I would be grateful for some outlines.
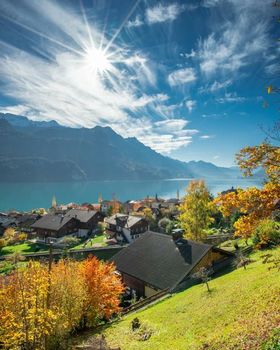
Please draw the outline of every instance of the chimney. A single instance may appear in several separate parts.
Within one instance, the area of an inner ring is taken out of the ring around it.
[[[173,230],[172,231],[172,237],[174,241],[176,241],[183,238],[183,229],[175,229]]]

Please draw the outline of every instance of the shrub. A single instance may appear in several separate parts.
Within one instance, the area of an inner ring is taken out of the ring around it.
[[[268,219],[261,221],[260,223],[255,230],[255,232],[253,238],[253,244],[259,248],[263,248],[280,244],[280,224],[272,220]]]
[[[272,337],[266,342],[262,345],[261,349],[264,350],[279,350],[280,348],[280,329],[276,329],[273,333]]]
[[[75,237],[69,236],[67,236],[63,238],[60,242],[62,244],[66,245],[68,247],[72,247],[78,245],[80,243],[80,239],[79,239]]]

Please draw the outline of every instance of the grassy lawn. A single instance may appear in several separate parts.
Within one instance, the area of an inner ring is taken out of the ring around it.
[[[5,255],[12,254],[16,252],[23,254],[32,253],[40,251],[47,251],[48,249],[48,247],[46,245],[35,243],[24,242],[19,244],[10,245],[3,247],[1,251],[0,250],[0,255]]]
[[[142,311],[129,315],[122,320],[107,327],[103,332],[109,345],[113,347],[119,347],[126,350],[154,350],[168,349],[185,350],[200,350],[204,349],[219,350],[231,350],[235,349],[252,350],[262,349],[261,345],[280,324],[280,273],[275,269],[268,270],[268,266],[262,263],[261,255],[265,252],[258,252],[250,255],[255,261],[247,266],[247,270],[241,268],[216,278],[210,281],[211,294],[207,292],[205,285],[200,284],[192,287]],[[131,332],[131,320],[137,316],[142,324],[140,331]],[[147,341],[139,340],[141,331],[152,332],[151,336]],[[275,254],[280,254],[280,248],[269,252]]]
[[[86,245],[85,246],[85,242],[82,243],[72,248],[73,249],[78,249],[89,248],[93,247],[94,244],[99,244],[99,246],[106,246],[106,243],[104,241],[106,238],[107,237],[103,234],[98,234],[92,238],[88,241]]]

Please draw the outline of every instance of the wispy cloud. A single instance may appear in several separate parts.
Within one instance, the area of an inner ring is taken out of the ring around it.
[[[182,12],[185,10],[185,6],[175,3],[167,5],[164,5],[160,3],[159,4],[146,10],[146,18],[148,23],[151,24],[165,22],[171,22],[175,20],[180,14]]]
[[[129,28],[135,27],[139,27],[145,24],[151,25],[153,24],[167,22],[172,22],[184,11],[190,7],[176,3],[168,4],[159,3],[155,6],[146,8],[144,15],[137,14],[135,18],[128,21],[126,26]]]
[[[218,91],[222,89],[226,89],[227,87],[231,86],[233,82],[230,79],[223,82],[220,82],[215,80],[212,84],[209,84],[205,86],[198,89],[198,92],[201,93],[212,93]]]
[[[267,16],[264,16],[265,2],[263,4],[250,0],[246,1],[236,0],[228,0],[227,2],[230,6],[231,17],[218,28],[209,35],[206,39],[200,40],[198,47],[198,54],[201,72],[209,76],[217,73],[228,74],[237,74],[240,69],[261,59],[265,60],[265,52],[269,49],[268,30],[268,21]],[[222,1],[206,0],[203,4],[208,7],[216,6]]]
[[[129,20],[126,25],[128,28],[135,27],[139,27],[143,25],[144,23],[144,22],[141,17],[140,15],[137,15],[133,20]]]
[[[186,106],[189,112],[190,114],[196,106],[197,102],[194,100],[187,100],[186,102]]]
[[[181,68],[183,69],[176,70],[169,74],[168,77],[168,81],[170,85],[170,86],[174,86],[179,85],[190,83],[196,80],[197,78],[194,68]]]
[[[238,96],[236,92],[234,93],[227,93],[222,97],[216,99],[217,102],[222,104],[227,103],[242,103],[246,101],[246,98],[242,96]]]
[[[201,134],[200,139],[206,140],[211,139],[215,137],[215,135],[202,135]]]
[[[24,31],[25,37],[29,38],[33,49],[29,52],[0,40],[0,71],[2,90],[9,97],[16,97],[21,102],[16,106],[1,107],[2,111],[21,114],[35,120],[55,120],[61,124],[76,127],[110,126],[124,137],[134,136],[155,150],[167,153],[191,142],[193,133],[186,128],[186,121],[169,121],[169,130],[164,129],[164,124],[170,115],[159,115],[158,110],[174,110],[174,105],[169,104],[169,96],[161,93],[148,93],[147,86],[155,90],[157,75],[155,64],[139,50],[136,51],[118,44],[105,36],[99,29],[66,7],[48,0],[22,2],[27,6],[19,12],[16,3],[4,0],[0,3],[0,13]],[[163,124],[155,124],[153,118],[147,118],[146,115],[156,115],[158,121],[164,120]],[[37,37],[36,46],[33,45],[34,36]],[[100,72],[96,67],[96,59],[99,66]],[[173,129],[170,125],[177,125]]]
[[[217,119],[224,118],[228,116],[228,114],[224,112],[225,113],[218,113],[206,114],[202,114],[203,119],[204,118]]]
[[[189,58],[193,58],[197,56],[197,52],[192,49],[190,53],[180,53],[181,58],[182,57]]]

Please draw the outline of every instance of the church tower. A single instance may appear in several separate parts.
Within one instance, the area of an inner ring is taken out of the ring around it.
[[[56,200],[55,194],[52,199],[52,204],[51,208],[55,209],[57,205]]]
[[[98,195],[98,203],[101,204],[102,202],[102,195],[100,192]]]

